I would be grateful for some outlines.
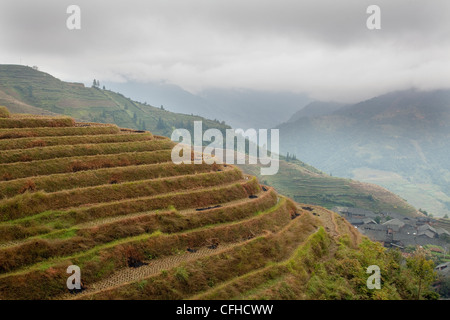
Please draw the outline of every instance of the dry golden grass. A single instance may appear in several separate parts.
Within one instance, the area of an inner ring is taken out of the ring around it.
[[[0,194],[4,197],[10,198],[22,193],[27,190],[28,185],[33,184],[34,188],[29,191],[38,191],[53,192],[78,188],[88,187],[106,184],[111,184],[158,178],[200,173],[212,171],[212,166],[205,164],[180,166],[166,161],[165,163],[133,165],[122,167],[105,168],[86,171],[72,172],[68,173],[47,175],[17,179],[9,181],[0,181]],[[216,171],[222,169],[220,166]]]
[[[71,127],[75,126],[75,122],[72,118],[68,117],[50,118],[19,118],[15,117],[11,118],[4,118],[0,117],[0,128],[26,128],[49,127]]]
[[[9,139],[25,138],[34,137],[61,137],[68,136],[91,135],[116,134],[120,133],[120,129],[114,125],[111,125],[103,127],[58,127],[36,128],[22,128],[21,130],[15,129],[0,129],[0,140]]]
[[[104,168],[120,167],[124,167],[132,165],[150,164],[166,162],[170,161],[171,154],[171,150],[159,150],[150,152],[134,152],[106,155],[84,156],[40,160],[29,162],[22,162],[7,164],[0,164],[0,181],[9,181],[15,179],[38,176],[65,173],[93,170]]]
[[[10,118],[10,114],[9,110],[5,107],[4,106],[0,106],[0,118]]]
[[[135,219],[123,220],[119,222],[101,226],[78,230],[67,230],[60,233],[62,235],[71,234],[69,239],[38,239],[5,249],[0,250],[0,273],[8,272],[27,265],[39,262],[54,256],[67,256],[80,251],[84,251],[102,244],[130,237],[130,241],[126,244],[121,244],[121,246],[133,247],[135,251],[147,257],[153,257],[171,255],[175,249],[183,251],[186,247],[199,247],[204,246],[208,239],[217,238],[222,242],[239,241],[244,240],[259,234],[264,230],[270,230],[284,225],[290,221],[290,214],[285,205],[276,207],[265,214],[255,215],[255,211],[245,211],[244,220],[240,222],[238,218],[241,214],[239,210],[227,211],[228,221],[224,221],[217,215],[221,213],[217,211],[207,215],[191,215],[190,217],[195,218],[195,222],[190,221],[189,217],[183,217],[173,211],[145,216]],[[143,247],[140,239],[136,247],[132,237],[144,234],[150,234],[156,231],[167,232],[181,231],[200,228],[187,233],[161,236],[161,239],[154,237],[149,238]],[[117,260],[117,255],[112,253],[112,247],[99,253],[104,256],[109,252]],[[214,224],[228,222],[222,226],[214,227]],[[35,255],[37,250],[40,255]],[[114,252],[119,249],[115,248]]]
[[[73,119],[60,117],[35,117],[28,115],[10,115],[0,107],[0,221],[0,299],[53,299],[66,293],[67,266],[78,265],[82,271],[82,282],[88,287],[102,280],[110,281],[115,272],[128,269],[130,260],[151,263],[169,260],[173,262],[170,269],[152,274],[132,283],[119,282],[102,291],[89,293],[85,298],[106,299],[175,299],[194,298],[277,297],[282,288],[276,282],[261,290],[267,283],[267,278],[283,279],[290,283],[298,281],[301,289],[313,267],[328,251],[326,238],[343,234],[347,236],[351,247],[355,249],[361,239],[346,223],[323,211],[317,216],[300,209],[291,201],[278,195],[271,187],[263,190],[255,177],[245,175],[232,165],[176,165],[171,162],[171,149],[175,144],[166,138],[110,125],[90,123],[74,123]],[[212,244],[220,246],[216,252],[213,245],[207,253],[189,260],[187,250],[204,249]],[[299,277],[294,281],[291,276],[293,270]],[[323,241],[313,240],[312,233]],[[332,230],[323,236],[323,230]]]
[[[0,221],[5,221],[18,219],[51,210],[57,210],[89,204],[104,203],[142,197],[147,197],[183,190],[188,190],[194,188],[201,188],[224,184],[236,181],[242,178],[242,174],[237,168],[220,172],[204,173],[193,175],[146,180],[117,184],[110,184],[92,187],[80,188],[51,193],[38,192],[34,193],[27,193],[8,199],[0,201]]]
[[[172,149],[173,145],[173,142],[166,140],[151,140],[147,141],[135,141],[108,143],[85,144],[65,145],[61,145],[45,147],[40,147],[28,149],[0,151],[0,164],[19,162],[26,162],[51,159],[83,156],[102,155],[123,153],[140,152]]]
[[[112,143],[141,141],[152,140],[153,136],[149,133],[132,133],[128,134],[116,134],[94,135],[65,136],[55,137],[36,137],[28,138],[6,139],[0,140],[0,150],[5,150],[26,149],[40,147],[45,147],[65,145],[70,145],[100,143]]]
[[[44,299],[48,292],[47,287],[54,287],[60,294],[65,292],[64,288],[57,288],[59,278],[50,276],[65,271],[64,267],[67,263],[76,264],[82,267],[85,275],[84,280],[86,284],[95,282],[107,277],[115,269],[126,267],[128,258],[126,254],[131,251],[141,256],[153,259],[173,254],[174,251],[185,251],[187,247],[195,247],[206,246],[210,238],[215,238],[222,242],[244,241],[261,234],[266,234],[271,231],[275,232],[290,222],[289,203],[283,202],[262,213],[243,220],[221,225],[211,225],[206,228],[195,229],[191,231],[171,234],[161,234],[135,237],[116,242],[106,246],[101,246],[94,250],[63,259],[56,260],[46,271],[34,268],[10,275],[0,276],[0,295],[4,297],[13,298],[18,295],[24,295],[30,298]],[[25,247],[14,252],[4,251],[2,256],[18,254],[23,264],[29,263],[26,257],[30,257]],[[54,246],[46,250],[41,247],[46,245],[42,242],[36,241],[29,245],[35,250],[38,246],[48,254],[56,254],[55,248],[58,242],[53,242]],[[18,294],[17,290],[6,292],[1,288],[16,287],[17,284],[25,285],[29,290],[23,287]],[[13,266],[5,263],[4,268],[13,268]],[[95,257],[101,257],[100,261]],[[77,242],[73,240],[72,245]],[[110,269],[113,263],[114,268]],[[24,279],[28,279],[25,284]]]
[[[202,208],[214,205],[221,204],[245,198],[250,195],[259,193],[261,189],[255,178],[251,180],[243,182],[236,182],[219,186],[196,189],[180,192],[164,194],[156,196],[122,200],[117,202],[103,203],[85,207],[81,207],[64,211],[51,211],[24,219],[0,224],[0,238],[8,241],[22,239],[29,236],[47,233],[55,229],[69,228],[74,225],[111,217],[123,216],[136,213],[164,209],[173,206],[180,210],[192,208]]]

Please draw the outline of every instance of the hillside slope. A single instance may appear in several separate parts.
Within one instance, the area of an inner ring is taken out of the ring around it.
[[[210,88],[194,94],[186,91],[175,85],[160,82],[140,83],[129,81],[124,83],[107,83],[107,87],[131,97],[139,101],[147,101],[156,106],[164,105],[167,110],[182,113],[193,113],[209,119],[218,119],[225,122],[235,128],[270,128],[288,119],[290,115],[310,100],[304,95],[282,92],[257,91],[248,89],[228,89]]]
[[[276,193],[274,189],[259,184],[256,178],[246,175],[232,165],[175,165],[169,160],[173,141],[150,133],[119,129],[116,125],[76,123],[73,119],[10,115],[2,110],[0,120],[0,286],[0,299],[217,299],[240,298],[313,299],[352,299],[413,298],[419,279],[392,254],[385,251],[381,246],[364,238],[342,218],[323,208],[298,204]],[[371,291],[366,288],[366,268],[373,264],[380,265],[384,276],[382,290]],[[83,291],[70,293],[66,286],[67,268],[72,265],[80,266]]]
[[[450,214],[450,168],[448,158],[448,150],[450,150],[450,90],[439,90],[427,92],[412,90],[407,90],[388,94],[342,108],[331,114],[309,118],[304,117],[296,121],[279,125],[281,148],[282,152],[296,153],[297,157],[323,171],[338,176],[351,178],[380,185],[399,195],[417,208],[422,208],[436,215]]]
[[[303,118],[308,118],[331,114],[336,111],[344,107],[345,104],[334,102],[329,102],[315,101],[310,103],[292,115],[290,119],[285,122],[295,122]]]
[[[334,177],[320,171],[298,160],[291,160],[287,161],[281,156],[278,174],[271,176],[261,176],[259,167],[252,165],[238,165],[241,169],[248,173],[257,176],[263,183],[275,188],[281,193],[291,198],[297,202],[317,205],[330,209],[337,206],[360,208],[377,212],[394,212],[409,216],[416,216],[418,213],[416,209],[409,204],[403,199],[382,187],[374,184],[365,183],[354,180]]]
[[[223,131],[228,127],[221,123],[187,115],[173,113],[135,102],[109,90],[101,90],[97,88],[86,88],[81,84],[76,84],[63,82],[47,74],[27,67],[17,66],[0,65],[0,106],[3,102],[8,105],[12,111],[36,114],[52,114],[56,112],[87,121],[105,122],[114,123],[122,127],[149,130],[153,133],[170,137],[173,129],[178,128],[185,128],[192,131],[192,121],[197,120],[203,120],[204,130],[210,127],[214,127]],[[304,170],[290,170],[288,166],[281,165],[280,174],[269,181],[286,195],[298,201],[321,205],[330,208],[337,205],[360,206],[366,208],[371,208],[377,211],[401,208],[405,207],[404,203],[389,205],[385,207],[383,203],[375,203],[368,198],[370,195],[364,186],[353,182],[350,187],[348,181],[334,179],[330,181],[323,175],[319,176],[320,183],[305,178]],[[342,106],[336,103],[316,103],[307,106],[305,111],[299,113],[303,115],[314,115],[318,107],[329,111]],[[177,101],[177,105],[182,105],[182,101],[187,101],[188,105],[195,103],[182,95]],[[143,85],[135,87],[135,83],[129,87],[142,91],[147,87]],[[256,174],[252,167],[242,167],[252,174]],[[272,97],[266,104],[274,103],[276,99]],[[405,211],[411,214],[414,210],[409,208]],[[175,88],[168,93],[178,92]],[[312,191],[309,198],[307,189]],[[246,117],[239,117],[243,122]],[[334,185],[331,189],[326,185]],[[205,105],[198,103],[198,107]],[[386,201],[386,196],[381,201]],[[390,198],[396,198],[393,194]]]
[[[35,70],[29,67],[14,65],[0,65],[0,105],[7,105],[11,112],[41,115],[61,114],[71,116],[80,121],[108,123],[113,123],[121,127],[142,130],[150,130],[156,134],[169,136],[175,128],[183,128],[191,130],[193,121],[203,121],[203,129],[214,128],[224,130],[230,127],[223,123],[209,120],[196,116],[170,112],[126,98],[122,94],[98,88],[87,88],[82,84],[64,82],[46,73]]]

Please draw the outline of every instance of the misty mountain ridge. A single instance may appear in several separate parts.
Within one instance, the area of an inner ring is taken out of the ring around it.
[[[402,196],[417,207],[426,207],[430,211],[441,215],[450,212],[450,164],[448,160],[450,147],[450,90],[422,91],[411,89],[402,91],[393,92],[348,106],[328,114],[312,117],[304,117],[292,122],[287,122],[279,126],[281,148],[282,152],[296,153],[297,157],[321,170],[341,176],[379,184]]]
[[[329,101],[331,102],[317,101],[313,101],[295,113],[291,117],[287,122],[294,122],[302,118],[308,118],[325,115],[330,114],[348,105],[344,103]]]
[[[235,129],[239,128],[246,129],[250,128],[261,129],[269,129],[289,119],[293,113],[310,101],[307,95],[287,92],[272,92],[247,89],[228,89],[212,88],[203,90],[197,94],[193,94],[176,85],[159,82],[140,83],[131,81],[126,83],[119,83],[105,82],[106,88],[121,92],[139,101],[146,101],[151,104],[157,106],[163,105],[165,109],[174,112],[196,115],[225,122]]]

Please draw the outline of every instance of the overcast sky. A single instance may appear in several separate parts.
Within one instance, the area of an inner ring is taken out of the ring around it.
[[[128,0],[124,1],[88,0],[0,0],[0,63],[35,65],[63,80],[90,83],[94,77],[103,81],[162,81],[178,85],[194,93],[210,87],[302,92],[314,99],[352,102],[389,91],[414,87],[422,89],[450,88],[450,0],[288,0]],[[69,31],[66,27],[66,9],[71,3],[81,7],[81,30]],[[366,29],[367,8],[371,3],[381,7],[381,30]]]

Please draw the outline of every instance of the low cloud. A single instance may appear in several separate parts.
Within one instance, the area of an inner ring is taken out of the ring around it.
[[[373,2],[364,0],[326,0],[290,1],[248,0],[244,1],[174,0],[143,1],[135,0],[114,2],[101,0],[58,1],[2,0],[0,7],[0,63],[20,63],[34,65],[64,80],[91,82],[94,77],[104,81],[164,81],[178,85],[194,93],[211,87],[303,92],[315,99],[351,102],[389,91],[411,87],[430,89],[450,86],[450,2],[445,0],[428,1],[386,0],[377,1],[382,13],[382,29],[373,31],[366,29],[366,8]],[[80,5],[82,12],[82,30],[69,32],[66,27],[66,8],[71,4]]]

